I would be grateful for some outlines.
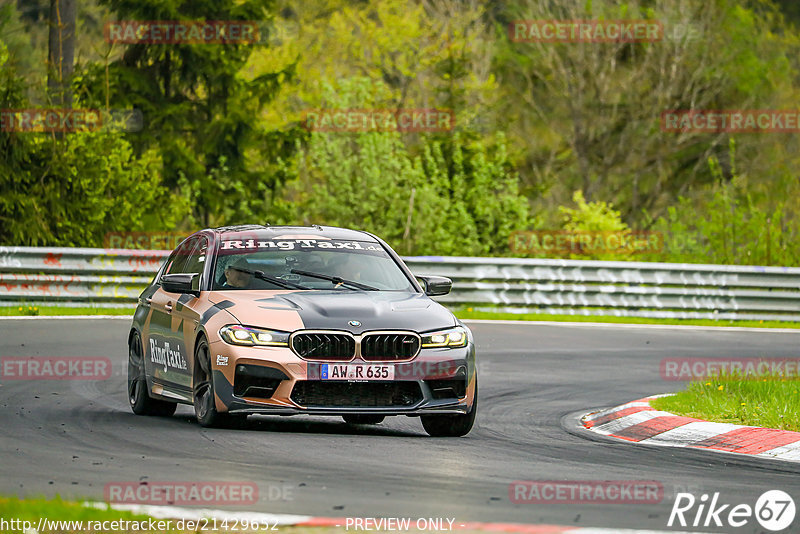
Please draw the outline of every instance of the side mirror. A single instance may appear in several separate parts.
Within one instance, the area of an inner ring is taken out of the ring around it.
[[[450,293],[452,286],[452,282],[449,278],[438,276],[418,276],[417,278],[421,281],[426,295],[431,296],[441,296]]]
[[[190,294],[196,297],[200,297],[200,291],[192,288],[193,279],[200,275],[197,273],[181,273],[179,274],[171,274],[163,275],[160,280],[162,288],[167,292],[182,294]]]

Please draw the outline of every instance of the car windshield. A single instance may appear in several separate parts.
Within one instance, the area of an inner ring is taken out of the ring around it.
[[[223,238],[216,259],[213,278],[213,290],[274,290],[278,289],[368,291],[415,291],[409,279],[382,246],[375,242],[329,239],[241,239],[227,240]]]

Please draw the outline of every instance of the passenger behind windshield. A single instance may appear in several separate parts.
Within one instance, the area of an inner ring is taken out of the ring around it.
[[[248,260],[243,256],[239,256],[227,265],[224,271],[225,281],[222,285],[222,289],[246,289],[250,287],[253,277]]]

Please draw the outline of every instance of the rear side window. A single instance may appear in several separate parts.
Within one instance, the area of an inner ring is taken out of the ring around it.
[[[163,274],[178,274],[188,272],[183,269],[185,269],[189,261],[192,250],[197,244],[198,238],[189,238],[181,243],[169,257],[165,268]]]
[[[193,289],[197,290],[199,289],[202,276],[205,266],[205,261],[207,256],[208,242],[204,236],[197,239],[197,244],[190,253],[188,258],[183,267],[183,273],[197,273],[198,275],[193,280]]]

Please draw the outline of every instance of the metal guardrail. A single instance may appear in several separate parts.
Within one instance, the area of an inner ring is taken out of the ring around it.
[[[449,304],[472,305],[477,309],[517,313],[535,313],[666,318],[765,320],[800,321],[800,268],[661,263],[536,259],[493,258],[414,257],[404,259],[415,274],[437,274],[454,279],[454,292],[440,300]]]
[[[134,305],[138,296],[171,251],[71,248],[0,247],[0,304],[11,303],[31,303],[79,306],[129,307]]]
[[[800,268],[536,259],[445,257],[404,257],[411,271],[418,275],[433,274],[451,277],[454,282],[452,294],[436,299],[445,304],[493,311],[581,315],[608,315],[636,317],[775,320],[800,321]],[[105,249],[0,247],[0,303],[58,303],[64,305],[131,306],[170,251]]]

